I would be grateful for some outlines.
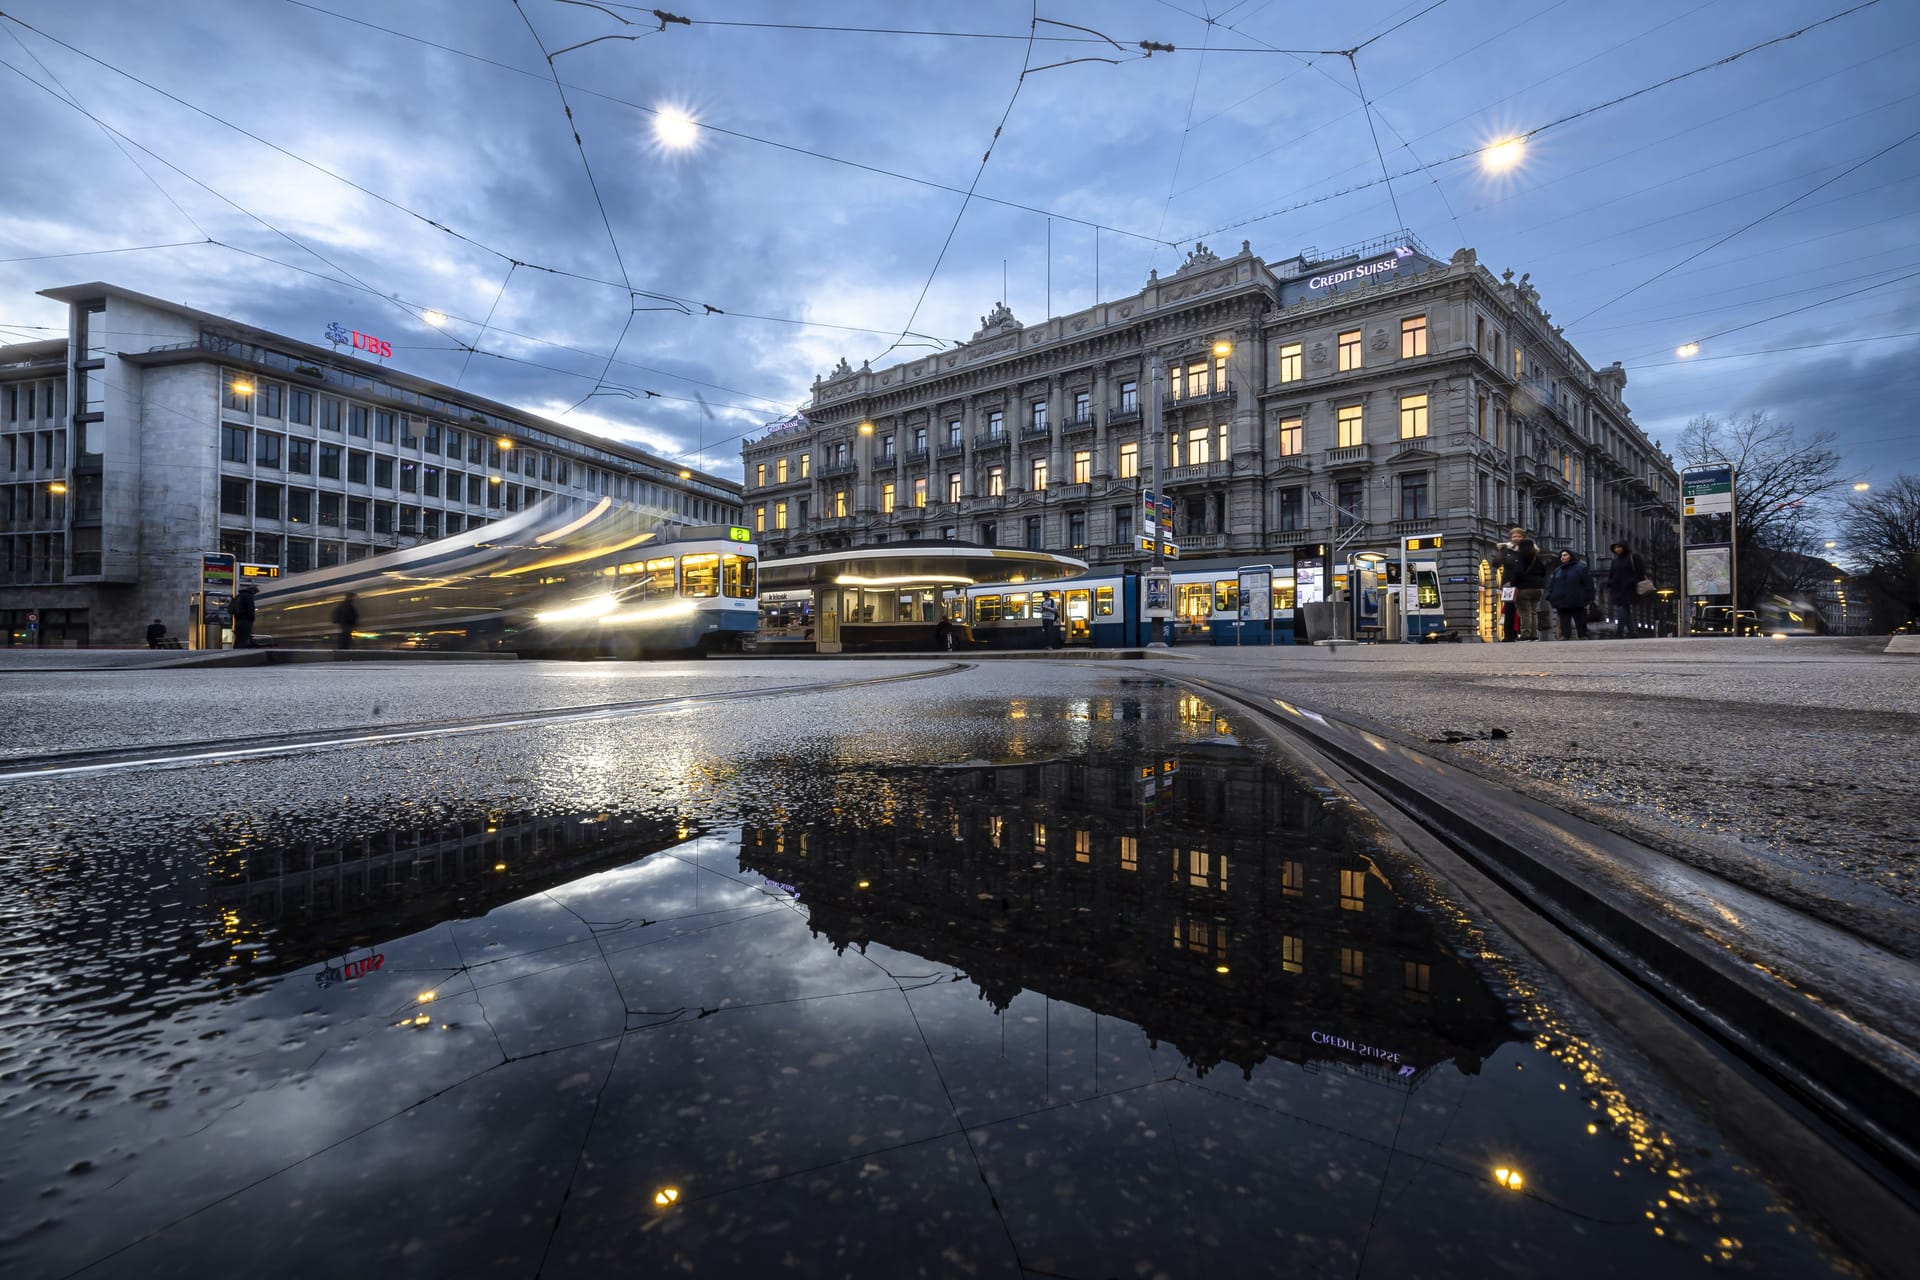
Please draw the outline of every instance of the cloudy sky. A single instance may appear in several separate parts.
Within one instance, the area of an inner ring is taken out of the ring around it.
[[[1246,239],[1269,260],[1381,238],[1404,226],[1441,258],[1465,244],[1491,269],[1530,273],[1550,313],[1594,365],[1624,361],[1636,419],[1671,449],[1689,417],[1760,409],[1838,434],[1851,471],[1868,481],[1915,469],[1920,383],[1920,6],[1909,0],[1360,0],[1313,6],[1274,0],[673,1],[665,30],[648,7],[549,0],[9,0],[0,27],[0,341],[43,336],[64,317],[37,289],[99,278],[318,343],[329,321],[388,338],[397,367],[738,475],[738,439],[797,407],[837,359],[894,361],[969,335],[1001,294],[1026,322],[1130,292],[1201,239],[1226,254]],[[1473,151],[1515,133],[1530,136],[1520,167],[1491,175]]]

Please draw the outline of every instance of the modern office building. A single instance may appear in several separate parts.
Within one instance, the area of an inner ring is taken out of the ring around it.
[[[965,344],[881,369],[841,365],[815,384],[808,407],[742,447],[747,517],[770,557],[922,537],[1067,552],[1101,564],[1143,567],[1142,490],[1170,497],[1180,555],[1290,564],[1294,547],[1322,543],[1344,550],[1391,550],[1402,536],[1441,535],[1450,625],[1490,637],[1497,604],[1495,548],[1515,522],[1527,526],[1550,552],[1566,545],[1592,559],[1623,535],[1647,555],[1665,585],[1677,579],[1678,477],[1672,462],[1631,420],[1621,365],[1595,368],[1561,335],[1527,276],[1493,276],[1468,248],[1440,261],[1405,233],[1345,250],[1265,262],[1247,244],[1225,259],[1201,245],[1167,278],[1152,274],[1139,293],[1025,326],[1001,303]]]
[[[156,616],[182,636],[206,551],[297,573],[468,530],[554,494],[608,497],[658,509],[669,519],[692,524],[740,523],[739,486],[625,444],[576,430],[379,363],[389,344],[334,324],[318,346],[97,281],[43,292],[69,307],[69,337],[0,347],[0,620],[11,644],[135,644]]]

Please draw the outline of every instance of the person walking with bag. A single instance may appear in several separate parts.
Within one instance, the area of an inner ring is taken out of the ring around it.
[[[1579,639],[1588,639],[1587,611],[1595,596],[1594,583],[1587,565],[1570,549],[1563,549],[1546,587],[1546,600],[1555,610],[1559,619],[1558,635],[1561,640],[1573,639],[1576,632]]]
[[[1549,573],[1549,566],[1534,542],[1519,529],[1513,554],[1512,584],[1515,588],[1515,602],[1519,639],[1526,640],[1539,640],[1539,614]]]
[[[1630,638],[1633,634],[1633,604],[1640,594],[1651,594],[1653,587],[1646,573],[1642,558],[1632,551],[1625,540],[1611,543],[1612,560],[1607,577],[1609,603],[1615,613],[1619,638]]]
[[[254,648],[253,633],[258,610],[254,598],[258,590],[256,586],[250,584],[241,588],[231,603],[230,609],[235,648]]]
[[[1513,642],[1519,639],[1518,609],[1516,600],[1517,590],[1514,579],[1519,567],[1517,546],[1525,537],[1525,530],[1517,527],[1511,530],[1509,541],[1500,548],[1498,566],[1498,579],[1500,598],[1501,642]]]

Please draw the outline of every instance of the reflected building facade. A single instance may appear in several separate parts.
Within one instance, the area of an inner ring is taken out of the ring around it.
[[[1151,1039],[1174,1047],[1200,1072],[1229,1063],[1247,1074],[1269,1057],[1347,1068],[1409,1084],[1443,1061],[1469,1073],[1511,1034],[1505,1009],[1483,982],[1435,931],[1431,916],[1406,904],[1377,856],[1323,795],[1226,739],[1149,757],[1011,764],[916,772],[896,779],[898,806],[922,815],[918,825],[795,820],[742,833],[741,866],[796,894],[816,931],[841,949],[877,943],[962,970],[997,1011],[1027,990],[1137,1024]],[[1183,711],[1212,717],[1205,703],[1183,698]]]

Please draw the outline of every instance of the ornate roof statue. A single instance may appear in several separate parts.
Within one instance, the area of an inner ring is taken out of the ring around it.
[[[1185,262],[1173,273],[1176,277],[1192,271],[1204,269],[1218,265],[1220,261],[1217,255],[1201,242],[1196,242],[1194,250],[1188,254]]]
[[[977,341],[984,338],[1021,330],[1025,327],[1016,319],[1007,304],[1002,301],[996,303],[990,312],[981,318],[981,326],[968,341]]]
[[[844,355],[835,367],[829,372],[827,380],[832,381],[851,376],[853,372]]]

